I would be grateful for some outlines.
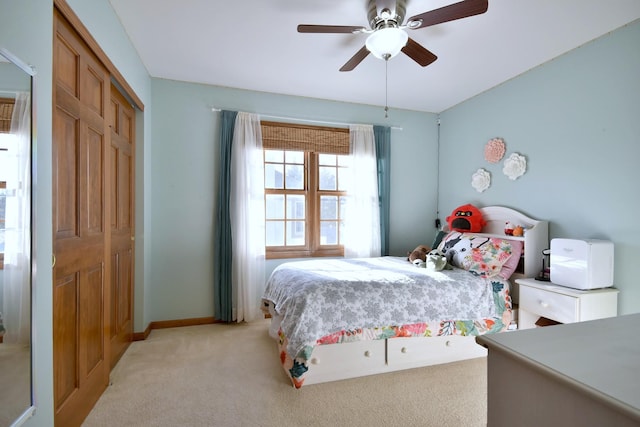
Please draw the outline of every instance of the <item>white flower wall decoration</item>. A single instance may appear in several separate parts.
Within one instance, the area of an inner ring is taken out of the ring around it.
[[[471,184],[474,189],[479,192],[483,192],[489,188],[491,181],[491,177],[490,173],[486,170],[480,167],[473,175]]]
[[[510,180],[515,180],[524,174],[526,170],[526,158],[518,153],[513,153],[504,161],[503,172]]]

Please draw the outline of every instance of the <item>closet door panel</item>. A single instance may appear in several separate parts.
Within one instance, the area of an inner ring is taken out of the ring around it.
[[[66,400],[79,388],[78,368],[79,346],[77,331],[78,323],[79,278],[77,274],[70,274],[65,276],[59,276],[54,286],[54,300],[59,304],[64,306],[66,310],[55,310],[53,322],[55,326],[55,331],[53,344],[54,354],[54,404],[56,408],[61,407]]]
[[[55,168],[53,172],[53,188],[55,203],[53,209],[53,215],[54,239],[62,239],[80,236],[77,216],[78,178],[78,171],[77,148],[79,137],[79,118],[59,107],[54,112],[54,138],[56,142],[53,147],[53,160],[54,164],[66,165],[62,168]]]
[[[108,146],[108,126],[106,117],[109,97],[110,75],[68,23],[56,10],[54,22],[55,38],[53,65],[54,103],[57,118],[54,122],[52,171],[55,179],[53,191],[53,218],[54,224],[53,247],[55,260],[53,269],[54,285],[58,288],[54,295],[54,380],[55,424],[62,426],[79,426],[107,386],[109,373],[108,346],[108,322],[105,305],[109,302],[107,287],[109,283],[110,260],[105,258],[109,242],[106,232],[109,214],[106,210]],[[65,331],[60,339],[60,331]]]
[[[52,149],[53,199],[54,372],[55,426],[80,426],[108,385],[109,373],[133,339],[134,251],[135,110],[131,98],[140,109],[144,106],[69,6],[64,0],[54,0],[53,93],[54,112]]]
[[[103,287],[104,281],[102,264],[97,264],[87,270],[87,276],[81,289],[81,320],[80,324],[82,329],[80,334],[81,340],[85,341],[83,347],[86,351],[85,358],[85,374],[87,375],[101,364],[104,359],[104,345],[103,332],[104,324],[103,320],[104,312],[103,296],[104,292]]]
[[[99,130],[89,128],[87,131],[87,137],[84,138],[85,144],[81,147],[83,180],[81,180],[85,211],[83,219],[83,230],[86,235],[102,235],[104,228],[104,188],[103,179],[104,173],[103,169],[104,159],[104,135],[99,132]]]
[[[134,247],[134,147],[135,112],[131,105],[113,84],[111,94],[110,142],[111,146],[110,175],[110,207],[112,215],[110,232],[112,269],[111,282],[111,343],[111,367],[115,365],[131,342],[133,335]]]

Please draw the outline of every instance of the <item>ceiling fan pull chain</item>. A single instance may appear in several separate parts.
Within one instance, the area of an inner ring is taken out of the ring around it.
[[[385,114],[385,118],[388,118],[388,57],[386,57],[385,60],[385,109],[384,107]]]

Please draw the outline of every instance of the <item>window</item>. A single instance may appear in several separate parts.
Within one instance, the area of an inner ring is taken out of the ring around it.
[[[7,194],[6,175],[11,165],[9,164],[7,154],[13,136],[9,134],[11,123],[11,119],[15,100],[11,98],[0,98],[0,269],[4,269],[5,224],[6,200]]]
[[[349,136],[347,129],[325,128],[262,122],[263,133],[265,186],[266,257],[271,259],[275,258],[344,256],[343,237],[347,179]]]
[[[5,231],[5,220],[6,198],[6,181],[0,180],[0,270],[4,268],[4,253]],[[3,150],[0,150],[0,157],[2,157]],[[0,168],[2,164],[2,160],[0,160]]]
[[[8,155],[7,157],[8,150],[7,148],[8,144],[11,140],[11,134],[0,133],[0,269],[4,268],[5,235],[6,217],[6,201],[8,193],[7,192],[7,178],[6,174],[9,170],[11,165],[8,161]]]

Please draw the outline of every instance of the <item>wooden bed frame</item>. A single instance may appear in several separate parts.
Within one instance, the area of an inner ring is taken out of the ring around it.
[[[309,362],[309,368],[304,377],[304,385],[314,384],[369,375],[452,362],[486,356],[488,350],[476,343],[475,336],[451,336],[397,338],[315,346]],[[483,229],[483,233],[472,233],[478,235],[505,238],[504,229],[507,220],[515,225],[521,225],[526,229],[523,237],[505,236],[511,240],[520,240],[524,242],[523,258],[520,269],[514,273],[510,280],[512,284],[511,293],[516,317],[518,293],[515,278],[536,276],[542,267],[542,251],[548,248],[548,222],[535,220],[510,208],[495,206],[480,209],[487,224]]]

